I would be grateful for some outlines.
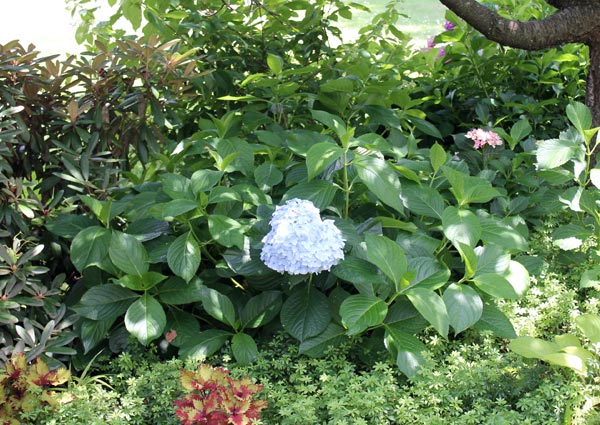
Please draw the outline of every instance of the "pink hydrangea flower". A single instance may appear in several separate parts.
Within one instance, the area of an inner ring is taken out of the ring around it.
[[[503,144],[502,140],[498,134],[492,131],[487,131],[478,127],[477,129],[473,129],[467,133],[466,133],[465,137],[474,140],[474,149],[478,149],[486,145],[490,146],[494,148]]]

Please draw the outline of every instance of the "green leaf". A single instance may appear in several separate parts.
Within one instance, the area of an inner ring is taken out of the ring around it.
[[[591,269],[585,270],[582,274],[580,281],[580,288],[584,288],[595,287],[600,286],[600,266],[596,266]]]
[[[222,294],[216,290],[206,287],[201,288],[202,296],[202,305],[204,309],[209,315],[223,323],[235,328],[236,326],[236,316],[235,309],[231,300],[227,296]]]
[[[136,30],[140,27],[142,20],[141,0],[121,0],[121,4],[120,9],[123,15],[131,24],[134,30]]]
[[[152,288],[167,278],[167,276],[161,274],[156,272],[147,272],[140,275],[133,275],[129,274],[124,276],[117,280],[115,282],[124,287],[134,290],[139,291],[143,291],[148,290]]]
[[[175,218],[194,210],[199,206],[197,201],[186,199],[177,199],[165,203],[155,204],[150,208],[149,213],[155,219],[167,221],[171,221]]]
[[[515,123],[512,127],[510,131],[510,138],[509,145],[512,150],[517,144],[531,133],[532,128],[527,119],[521,119]]]
[[[530,284],[530,277],[528,272],[524,265],[516,261],[511,260],[509,263],[508,268],[502,276],[510,283],[513,288],[515,292],[519,297],[523,296],[528,289]]]
[[[267,55],[267,64],[269,68],[274,75],[278,75],[282,73],[283,67],[283,60],[280,56],[269,53]]]
[[[110,328],[115,321],[116,317],[104,320],[92,320],[85,318],[81,320],[79,335],[84,348],[84,354],[86,354],[92,349],[101,341],[107,337]]]
[[[211,236],[220,244],[229,248],[235,246],[242,250],[244,246],[244,229],[242,225],[235,220],[223,215],[212,214],[208,216],[208,226]]]
[[[560,348],[556,343],[545,341],[538,338],[527,336],[520,336],[510,342],[509,347],[511,350],[520,355],[527,358],[534,358],[541,359],[550,354],[558,352]]]
[[[295,198],[309,200],[319,209],[323,210],[331,205],[337,190],[336,186],[331,182],[323,180],[314,180],[310,182],[297,184],[289,189],[282,198],[282,202]]]
[[[179,349],[179,356],[183,358],[195,358],[203,360],[212,355],[220,349],[230,337],[231,333],[223,330],[212,329],[198,333],[195,339],[187,341],[188,342]]]
[[[268,162],[262,164],[255,168],[254,173],[255,182],[259,187],[264,188],[269,188],[274,186],[280,183],[283,179],[283,173],[278,169],[276,165]]]
[[[166,325],[166,316],[161,304],[150,295],[145,293],[128,308],[125,317],[125,325],[127,330],[136,337],[139,342],[145,346],[154,339],[160,337]]]
[[[429,150],[429,156],[430,162],[432,166],[433,171],[436,172],[441,168],[441,166],[445,164],[447,160],[447,155],[444,149],[441,145],[436,142]]]
[[[255,359],[258,354],[258,351],[256,343],[253,338],[249,335],[244,333],[238,333],[233,336],[231,346],[234,358],[239,365],[244,365],[252,363]]]
[[[594,344],[600,342],[600,316],[593,314],[583,314],[575,318],[575,322],[579,328],[588,339]]]
[[[311,110],[311,114],[314,119],[320,122],[336,133],[338,137],[342,137],[347,133],[346,127],[344,123],[340,117],[334,115],[324,111],[316,110]]]
[[[472,280],[479,289],[496,298],[513,299],[518,299],[519,295],[514,288],[506,278],[495,273],[485,273],[480,275],[476,275]]]
[[[113,319],[121,315],[127,310],[129,306],[139,295],[130,290],[114,284],[103,284],[91,288],[82,295],[80,302],[73,308],[77,313],[86,318],[94,320],[102,320]]]
[[[175,305],[189,304],[203,300],[202,299],[202,289],[204,286],[202,280],[197,277],[192,278],[191,281],[187,282],[180,278],[172,275],[172,277],[158,285],[155,289],[160,301],[166,304]]]
[[[368,261],[374,264],[398,287],[404,274],[407,272],[407,260],[403,249],[396,243],[387,237],[378,235],[366,234],[365,238]]]
[[[62,214],[54,218],[49,218],[45,225],[45,226],[49,231],[58,236],[69,239],[73,239],[78,233],[85,229],[95,226],[98,222],[88,217],[81,215],[74,215]]]
[[[436,290],[444,286],[450,277],[451,273],[448,267],[433,257],[411,257],[408,261],[408,270],[417,273],[410,283],[410,287],[420,287],[432,290]]]
[[[451,191],[458,202],[460,206],[466,205],[472,203],[485,203],[502,194],[492,187],[490,182],[484,178],[470,176],[448,166],[442,166],[443,173],[452,187]]]
[[[579,248],[583,243],[586,240],[592,236],[593,232],[582,226],[573,223],[569,223],[559,227],[552,233],[552,244],[564,250],[573,250]]]
[[[343,155],[344,150],[340,147],[332,143],[326,142],[314,144],[308,151],[306,157],[306,165],[308,173],[308,180],[311,180],[336,161]]]
[[[292,291],[289,297],[284,303],[281,310],[280,317],[283,328],[292,336],[302,342],[310,338],[321,334],[327,327],[331,319],[331,314],[329,301],[325,295],[316,289],[305,284],[298,284]]]
[[[200,325],[198,319],[192,314],[181,310],[169,309],[167,315],[167,327],[164,329],[169,331],[167,332],[175,331],[176,337],[169,343],[172,345],[179,348],[189,343],[189,341],[194,340],[200,332]]]
[[[536,154],[538,167],[542,170],[556,168],[566,163],[576,155],[577,151],[581,149],[581,145],[576,141],[557,139],[550,139],[538,142],[538,146]]]
[[[347,339],[346,336],[346,330],[342,327],[334,323],[330,323],[322,333],[314,337],[305,340],[299,345],[299,354],[305,354],[312,357],[320,357],[326,352],[329,347],[336,346]]]
[[[373,294],[373,285],[384,283],[384,277],[378,273],[378,268],[370,262],[354,256],[347,256],[332,269],[333,274],[340,279],[352,283],[361,293],[366,292]]]
[[[401,191],[401,186],[399,178],[391,166],[385,160],[375,157],[364,155],[357,155],[352,162],[359,178],[365,185],[380,201],[401,213],[404,211],[400,197]]]
[[[427,351],[426,346],[418,339],[412,335],[406,332],[402,328],[402,323],[399,324],[385,325],[386,334],[385,339],[388,349],[396,359],[396,363],[401,372],[410,377],[414,376],[418,370],[426,361],[422,353]]]
[[[348,335],[354,335],[359,334],[371,327],[380,325],[386,317],[388,309],[386,303],[381,299],[374,296],[358,294],[350,296],[343,301],[340,307],[340,315],[344,326],[348,329],[347,332]]]
[[[439,139],[443,139],[442,135],[435,125],[425,120],[411,116],[410,121],[416,128],[425,134]]]
[[[140,276],[147,272],[149,268],[149,262],[148,255],[143,245],[134,236],[119,232],[113,231],[109,247],[109,255],[113,264],[122,271],[127,274]]]
[[[465,285],[458,285],[453,283],[446,288],[443,295],[443,299],[447,309],[450,324],[454,330],[456,335],[475,324],[481,318],[483,310],[483,303],[478,293],[470,287]]]
[[[461,258],[465,265],[465,273],[464,278],[469,279],[474,276],[476,271],[477,265],[477,257],[473,248],[470,246],[461,242],[457,242],[455,246],[456,246]]]
[[[209,170],[205,169],[201,169],[193,173],[191,177],[191,184],[193,193],[197,195],[200,193],[208,191],[212,188],[219,182],[223,175],[223,171]]]
[[[506,272],[509,266],[510,261],[510,255],[502,248],[496,245],[478,246],[474,251],[477,258],[476,273],[478,274],[491,273],[502,274]]]
[[[546,362],[560,366],[567,367],[572,369],[579,374],[583,376],[587,376],[587,369],[585,363],[585,359],[580,356],[588,350],[576,350],[577,354],[567,353],[554,353],[546,355],[542,360],[546,361]]]
[[[442,220],[443,231],[446,237],[456,246],[458,242],[468,245],[470,247],[474,247],[480,238],[481,234],[481,227],[479,219],[469,210],[459,209],[453,206],[449,206],[443,211]]]
[[[192,181],[184,176],[176,174],[167,173],[161,176],[162,186],[163,192],[167,194],[171,199],[176,200],[180,199],[195,200],[195,195],[192,189]]]
[[[169,266],[173,273],[188,282],[194,277],[200,264],[201,256],[200,249],[191,231],[179,236],[169,247],[167,253],[167,261]]]
[[[248,300],[241,313],[240,320],[243,328],[256,328],[264,325],[272,321],[280,312],[282,304],[281,291],[264,291]]]
[[[76,235],[71,244],[70,250],[71,260],[76,269],[81,273],[86,268],[92,266],[96,266],[105,270],[104,264],[109,261],[108,256],[109,247],[111,240],[111,234],[110,230],[100,227],[94,226],[83,230]]]
[[[423,186],[404,184],[400,196],[405,207],[415,214],[438,219],[441,219],[446,205],[443,196],[435,189],[427,186]]]
[[[566,114],[568,118],[573,125],[578,131],[579,133],[583,135],[585,131],[591,128],[592,124],[592,115],[588,107],[582,103],[578,102],[573,102],[566,106]]]
[[[473,326],[480,331],[491,331],[496,336],[502,338],[516,338],[516,333],[510,321],[504,313],[491,304],[484,304],[482,315],[481,319]]]
[[[413,305],[426,320],[445,338],[447,338],[449,329],[449,316],[444,301],[438,294],[431,290],[417,287],[418,288],[412,288],[405,293]]]
[[[508,224],[502,222],[492,217],[480,217],[481,231],[481,240],[487,244],[494,244],[507,249],[511,252],[526,251],[528,248],[528,242],[518,231]]]

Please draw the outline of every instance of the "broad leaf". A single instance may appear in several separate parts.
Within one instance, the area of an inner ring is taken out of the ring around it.
[[[366,234],[365,237],[368,261],[374,264],[399,288],[402,277],[407,272],[407,260],[403,249],[396,243],[387,237],[369,234]]]
[[[483,303],[478,293],[470,287],[465,285],[450,284],[443,293],[443,299],[447,309],[450,323],[456,334],[457,334],[470,327],[480,319],[483,311]]]
[[[570,160],[576,155],[577,151],[581,149],[581,145],[576,141],[556,139],[551,139],[538,142],[538,147],[536,155],[538,167],[543,170],[556,168],[564,164]]]
[[[329,347],[336,346],[347,339],[346,334],[346,330],[342,327],[331,322],[322,333],[314,337],[304,340],[299,347],[299,353],[314,357],[319,357],[323,355]]]
[[[359,178],[365,185],[380,201],[403,214],[403,206],[400,198],[401,190],[401,185],[398,176],[390,165],[383,159],[365,155],[357,155],[352,162],[357,172]]]
[[[472,280],[479,289],[488,294],[496,298],[511,299],[518,299],[519,295],[515,290],[515,289],[506,278],[495,273],[486,273],[474,276]]]
[[[406,294],[413,305],[426,320],[445,338],[447,338],[449,329],[449,316],[443,299],[434,291],[424,288],[420,288],[411,288]]]
[[[216,290],[206,287],[201,288],[202,296],[202,305],[206,312],[214,318],[232,327],[236,328],[236,316],[234,307],[232,301],[227,296],[222,294]]]
[[[575,320],[577,325],[584,335],[589,339],[591,343],[596,343],[600,342],[600,316],[593,314],[585,314],[578,316]]]
[[[249,335],[244,333],[238,333],[233,336],[231,344],[231,348],[235,359],[238,364],[243,365],[249,364],[253,362],[256,357],[258,353],[257,345],[253,338]]]
[[[295,198],[310,200],[318,208],[322,210],[330,206],[333,200],[337,190],[336,186],[331,182],[323,180],[315,180],[306,183],[302,183],[295,185],[288,190],[282,198],[282,202]]]
[[[427,351],[426,346],[419,339],[407,332],[399,325],[385,325],[386,334],[385,339],[387,348],[395,357],[397,366],[406,376],[411,377],[415,375],[418,370],[426,361],[422,354]]]
[[[82,296],[80,302],[73,308],[77,313],[86,318],[94,320],[102,320],[113,319],[121,315],[127,310],[129,306],[139,295],[130,290],[114,284],[105,284],[92,287]]]
[[[331,314],[329,302],[326,296],[315,288],[305,284],[301,284],[296,286],[288,298],[284,303],[281,310],[280,317],[283,328],[292,336],[302,342],[310,338],[321,334],[327,327],[331,319]]]
[[[132,275],[141,276],[149,270],[149,262],[148,255],[143,245],[134,236],[119,232],[113,231],[109,247],[109,255],[112,263],[124,273]]]
[[[481,319],[473,326],[480,331],[491,331],[496,336],[502,338],[516,338],[516,333],[510,321],[503,312],[501,312],[498,308],[491,304],[484,304],[482,315]]]
[[[436,189],[426,186],[420,186],[411,184],[407,184],[403,186],[400,196],[405,207],[415,214],[438,219],[441,219],[446,205],[443,197]]]
[[[91,320],[85,318],[81,320],[79,335],[84,348],[84,354],[86,354],[100,342],[107,337],[110,328],[115,321],[116,317],[104,320]]]
[[[183,279],[173,276],[167,280],[159,284],[155,289],[159,298],[163,303],[173,305],[178,305],[194,303],[202,300],[202,291],[203,285],[202,280],[197,277],[192,278],[189,282],[185,282]]]
[[[120,285],[127,288],[138,291],[143,291],[148,290],[152,288],[167,278],[167,276],[161,274],[156,272],[146,272],[139,276],[128,274],[115,281]]]
[[[380,325],[386,317],[388,311],[386,303],[380,298],[373,296],[359,294],[353,295],[345,299],[341,305],[339,312],[343,323],[347,330],[347,335],[354,335],[359,334],[366,330],[370,327]]]
[[[255,328],[263,326],[273,320],[280,312],[282,304],[281,291],[264,291],[248,300],[241,313],[240,321],[242,328]]]
[[[235,220],[223,215],[212,214],[208,216],[208,226],[211,236],[220,244],[229,248],[233,246],[243,249],[244,245],[244,229],[242,225]]]
[[[448,239],[456,246],[458,242],[474,247],[481,236],[481,228],[479,220],[471,211],[450,206],[444,210],[442,218],[442,224],[444,233]]]
[[[211,329],[199,333],[195,338],[188,341],[179,349],[179,356],[183,358],[189,357],[203,360],[215,353],[221,348],[230,337],[231,333],[226,331],[215,329]]]
[[[86,268],[92,266],[96,266],[104,269],[105,263],[109,261],[108,255],[109,247],[111,240],[111,234],[110,230],[100,227],[90,227],[79,232],[72,241],[70,250],[71,260],[76,269],[81,272]]]
[[[128,308],[125,317],[125,325],[127,330],[138,339],[139,342],[145,346],[150,342],[161,335],[166,325],[166,316],[164,311],[159,302],[155,300],[152,296],[146,293],[144,294]]]
[[[332,143],[326,142],[314,144],[308,151],[306,158],[306,165],[308,173],[308,180],[311,180],[336,161],[341,157],[344,151],[342,148]]]
[[[188,283],[196,273],[200,264],[201,256],[200,249],[191,231],[179,236],[169,247],[167,253],[167,261],[169,266],[173,273],[182,278]]]

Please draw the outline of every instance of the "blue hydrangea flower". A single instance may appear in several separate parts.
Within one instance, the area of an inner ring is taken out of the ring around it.
[[[300,274],[318,273],[325,270],[329,271],[338,261],[344,258],[343,248],[344,242],[341,233],[332,220],[321,220],[320,213],[311,201],[294,198],[277,207],[270,221],[271,230],[262,240],[264,244],[260,257],[266,266],[281,273]]]

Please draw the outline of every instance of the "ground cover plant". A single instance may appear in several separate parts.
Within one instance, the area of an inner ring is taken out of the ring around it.
[[[232,5],[214,1],[199,10],[186,1],[121,3],[118,12],[138,27],[144,22],[143,37],[125,36],[108,22],[92,28],[89,17],[78,35],[90,51],[62,62],[40,56],[15,42],[0,46],[0,124],[2,193],[0,247],[0,328],[5,361],[19,353],[55,367],[68,364],[76,373],[65,389],[75,399],[56,406],[39,406],[16,420],[44,423],[194,423],[210,420],[245,424],[260,414],[264,423],[349,423],[442,423],[450,418],[456,423],[583,423],[594,418],[598,331],[596,254],[598,177],[593,156],[595,141],[589,110],[581,103],[586,50],[575,45],[536,54],[501,48],[477,34],[451,12],[427,48],[415,52],[396,25],[401,16],[391,3],[350,45],[332,41],[342,33],[337,24],[365,6],[332,1]],[[512,10],[520,18],[544,12],[539,3]]]

